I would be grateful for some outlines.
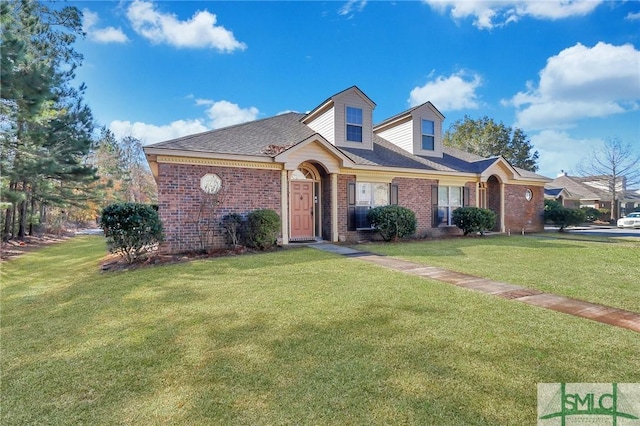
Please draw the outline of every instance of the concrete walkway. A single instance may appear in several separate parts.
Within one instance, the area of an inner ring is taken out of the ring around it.
[[[327,243],[310,244],[309,247],[357,259],[416,276],[436,280],[472,290],[553,310],[635,331],[640,333],[640,314],[632,312],[587,302],[506,283],[499,282],[470,275],[415,263]]]

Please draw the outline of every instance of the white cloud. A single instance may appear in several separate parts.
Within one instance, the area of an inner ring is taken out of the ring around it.
[[[560,0],[552,0],[546,1],[534,0],[422,0],[433,8],[443,13],[449,10],[452,18],[457,20],[473,17],[475,26],[480,29],[491,29],[495,27],[500,27],[512,22],[516,22],[523,17],[529,16],[538,19],[556,20],[573,16],[583,16],[589,14],[600,4],[602,0],[576,0],[572,1]]]
[[[352,12],[362,12],[367,3],[367,0],[349,0],[338,10],[338,14],[342,16],[349,15],[352,17]]]
[[[554,179],[563,170],[570,174],[577,174],[579,166],[587,153],[599,148],[603,145],[602,139],[575,139],[565,132],[553,130],[545,130],[536,134],[530,135],[530,140],[535,149],[539,152],[539,164],[540,168],[537,173]]]
[[[115,120],[110,123],[109,128],[118,140],[126,136],[132,136],[139,139],[144,145],[174,139],[183,136],[204,132],[210,129],[199,120],[178,120],[173,122],[168,125],[159,126],[140,122],[135,122]]]
[[[246,122],[255,120],[260,112],[256,107],[241,108],[237,105],[226,100],[216,101],[200,98],[195,101],[197,106],[206,106],[206,115],[211,120],[206,123],[202,119],[180,120],[174,121],[167,125],[157,125],[140,122],[136,122],[116,120],[112,121],[109,128],[118,139],[127,136],[132,136],[141,140],[144,145],[173,139]]]
[[[95,28],[95,27],[99,20],[98,14],[85,8],[82,12],[83,14],[83,30],[89,39],[101,43],[123,43],[128,41],[128,37],[124,33],[121,28],[116,28],[111,26],[103,28]]]
[[[579,43],[562,51],[557,55],[549,58],[545,67],[539,74],[540,78],[537,87],[528,82],[528,91],[518,93],[502,104],[510,104],[518,108],[516,126],[526,129],[562,128],[574,126],[575,122],[583,118],[604,117],[637,109],[640,98],[640,80],[637,73],[640,68],[640,52],[631,45],[616,46],[600,42],[591,49]]]
[[[82,18],[83,30],[86,31],[94,26],[98,23],[99,19],[98,14],[95,12],[90,11],[90,10],[86,8],[82,10]]]
[[[640,20],[640,12],[632,13],[631,12],[624,18],[627,20],[635,21],[636,20]]]
[[[191,19],[186,21],[179,21],[175,15],[160,12],[156,10],[153,3],[141,0],[136,0],[128,7],[127,16],[135,31],[153,43],[166,43],[173,46],[183,48],[214,48],[221,52],[232,52],[237,49],[242,50],[246,48],[245,44],[236,40],[232,32],[221,26],[216,25],[217,17],[206,10],[195,13]]]
[[[443,76],[439,76],[429,81],[422,86],[413,88],[410,93],[409,102],[411,106],[416,106],[428,101],[434,104],[439,110],[444,111],[479,108],[479,102],[477,98],[476,90],[482,85],[482,79],[478,74],[461,71],[447,77]]]
[[[210,120],[210,126],[215,129],[251,121],[255,120],[259,114],[259,110],[256,107],[242,108],[238,105],[225,100],[217,101],[202,99],[196,99],[196,105],[208,105],[206,113]]]

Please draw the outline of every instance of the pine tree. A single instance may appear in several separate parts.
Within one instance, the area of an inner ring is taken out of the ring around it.
[[[0,3],[0,18],[3,28],[0,48],[2,52],[2,83],[1,100],[2,132],[0,156],[3,177],[2,186],[2,200],[6,208],[4,218],[4,239],[16,233],[19,239],[32,232],[38,211],[42,211],[41,206],[73,204],[87,197],[84,193],[88,183],[95,180],[95,170],[84,161],[92,146],[91,136],[94,126],[90,109],[84,104],[82,98],[84,87],[75,88],[71,86],[75,70],[81,64],[82,56],[72,48],[77,36],[82,35],[80,11],[74,7],[52,9],[37,1],[22,0]]]

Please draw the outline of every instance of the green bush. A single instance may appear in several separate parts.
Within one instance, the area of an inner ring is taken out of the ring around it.
[[[602,214],[600,210],[592,207],[581,207],[580,210],[582,210],[585,214],[585,218],[586,222],[593,222],[600,219],[601,214]]]
[[[268,209],[260,209],[252,212],[248,215],[248,233],[247,237],[250,245],[261,250],[265,250],[272,247],[276,242],[277,235],[279,234],[281,223],[280,218],[275,211]]]
[[[164,240],[162,224],[156,210],[150,205],[138,203],[116,203],[108,206],[103,210],[100,220],[100,225],[107,239],[107,244],[110,252],[120,254],[128,263],[132,263],[156,245]]]
[[[597,210],[600,212],[599,221],[609,222],[611,218],[611,209],[601,208]]]
[[[578,209],[565,208],[558,202],[554,200],[545,200],[544,217],[545,222],[550,222],[559,227],[559,231],[562,232],[565,227],[579,225],[586,221],[586,214],[584,210]]]
[[[389,205],[387,206],[381,206],[370,209],[367,213],[367,218],[382,237],[384,241],[395,241],[401,238],[412,235],[416,230],[417,222],[414,212],[407,208],[395,205]]]
[[[462,230],[465,236],[469,234],[478,232],[482,235],[487,231],[491,230],[495,226],[496,216],[492,210],[475,207],[462,207],[453,211],[452,218],[452,223]]]

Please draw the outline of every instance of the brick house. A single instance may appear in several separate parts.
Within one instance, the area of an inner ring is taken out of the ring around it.
[[[616,179],[616,203],[612,210],[612,195],[613,179],[609,176],[571,176],[562,171],[555,179],[545,184],[545,198],[556,200],[566,207],[573,208],[589,207],[610,210],[610,219],[617,219],[622,215],[629,213],[640,207],[640,193],[626,188],[626,180],[623,176]]]
[[[295,241],[323,239],[330,242],[363,240],[376,237],[365,217],[368,208],[396,203],[414,211],[417,218],[417,238],[460,232],[451,223],[451,212],[460,206],[478,206],[492,209],[498,216],[496,231],[507,232],[539,231],[543,229],[544,184],[550,179],[512,166],[502,157],[484,158],[442,145],[442,124],[445,117],[429,102],[410,109],[374,125],[372,119],[375,103],[358,88],[354,86],[330,97],[307,114],[290,113],[149,145],[144,150],[158,186],[159,213],[166,232],[165,251],[178,252],[200,248],[206,231],[206,247],[223,247],[226,243],[220,224],[221,218],[230,212],[245,215],[254,210],[263,208],[274,209],[282,219],[280,238],[283,244]]]

